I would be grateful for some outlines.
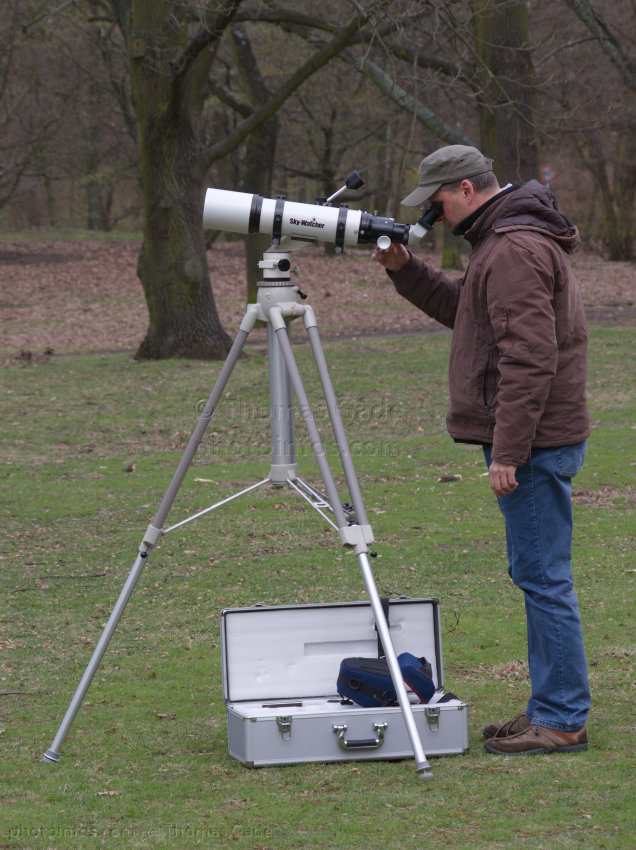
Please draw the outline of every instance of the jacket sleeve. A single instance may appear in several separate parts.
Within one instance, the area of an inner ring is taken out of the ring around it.
[[[545,238],[526,242],[505,235],[499,242],[485,271],[488,311],[498,353],[497,399],[492,457],[499,462],[518,466],[528,462],[537,427],[546,405],[552,381],[557,371],[558,355],[555,313],[553,309],[555,277],[551,246]]]
[[[463,278],[453,279],[436,270],[420,258],[411,254],[409,262],[398,272],[387,272],[398,293],[428,315],[447,327],[453,328]]]

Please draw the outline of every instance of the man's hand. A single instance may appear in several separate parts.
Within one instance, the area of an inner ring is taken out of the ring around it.
[[[490,485],[496,496],[500,498],[514,491],[518,485],[515,475],[517,466],[511,465],[503,464],[496,461],[492,461],[489,470],[489,475]]]
[[[385,267],[387,271],[392,272],[398,271],[406,265],[410,258],[410,254],[404,245],[398,243],[392,243],[387,250],[381,250],[376,246],[372,253],[371,258]]]

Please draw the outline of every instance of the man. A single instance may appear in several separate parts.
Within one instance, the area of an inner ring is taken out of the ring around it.
[[[553,195],[537,181],[500,187],[489,160],[474,147],[452,145],[435,151],[420,163],[418,186],[402,202],[415,208],[438,202],[442,209],[440,220],[473,246],[468,268],[460,279],[450,279],[398,244],[374,252],[372,258],[384,266],[399,293],[436,320],[453,329],[449,366],[450,407],[447,416],[448,433],[457,441],[482,444],[489,471],[489,479],[505,521],[509,573],[514,583],[524,591],[531,695],[525,711],[506,723],[490,724],[484,730],[486,751],[507,755],[587,750],[586,721],[591,701],[578,605],[571,574],[572,511],[571,479],[583,464],[590,428],[585,395],[587,331],[581,298],[567,256],[578,243],[578,230],[560,210]]]

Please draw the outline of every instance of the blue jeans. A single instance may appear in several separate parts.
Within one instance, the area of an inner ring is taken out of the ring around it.
[[[583,464],[586,452],[586,441],[577,445],[545,449],[533,449],[529,463],[516,468],[518,486],[515,491],[497,500],[505,521],[509,573],[514,583],[524,592],[527,626],[528,657],[531,691],[526,713],[533,723],[564,731],[574,731],[585,724],[590,709],[590,693],[581,623],[571,570],[572,530],[571,480]],[[491,448],[483,446],[487,465],[491,464]]]

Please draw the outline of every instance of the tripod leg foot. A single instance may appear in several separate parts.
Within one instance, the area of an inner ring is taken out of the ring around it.
[[[417,770],[418,778],[422,781],[429,781],[433,780],[434,776],[428,764],[424,767],[418,767]]]

